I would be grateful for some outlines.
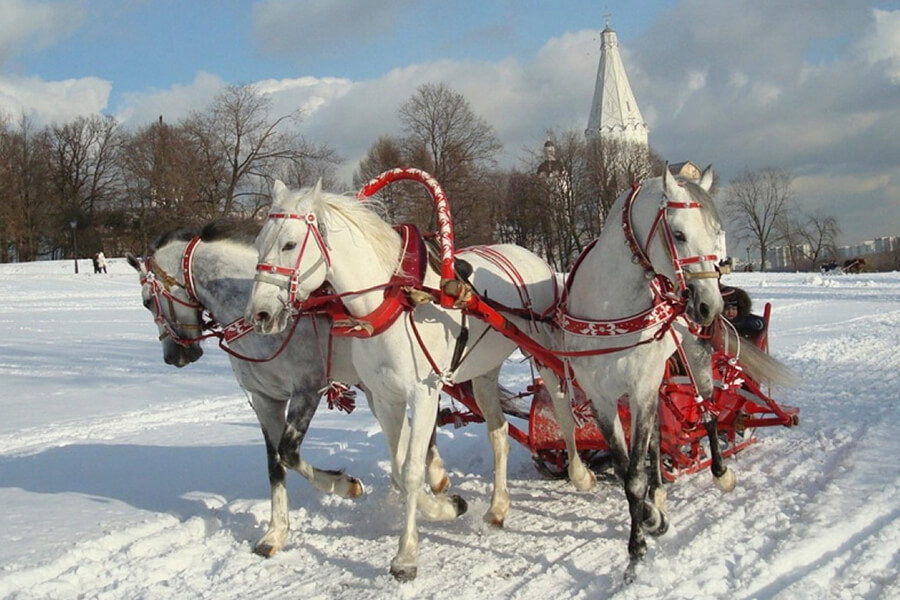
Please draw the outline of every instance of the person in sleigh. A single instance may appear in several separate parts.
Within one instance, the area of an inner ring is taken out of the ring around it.
[[[752,313],[752,302],[748,294],[741,288],[730,286],[721,286],[720,290],[724,301],[723,316],[731,323],[742,337],[749,340],[755,340],[765,329],[766,325],[763,318]]]

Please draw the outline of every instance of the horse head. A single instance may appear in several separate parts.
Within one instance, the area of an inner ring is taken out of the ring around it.
[[[137,271],[140,277],[143,304],[153,315],[159,331],[159,339],[162,344],[164,362],[180,368],[196,361],[202,356],[203,352],[200,342],[203,338],[203,308],[191,295],[183,282],[179,282],[171,273],[178,273],[181,266],[183,246],[173,242],[164,245],[153,252],[143,262],[130,253],[126,253],[127,262]]]
[[[664,211],[659,234],[664,243],[656,245],[657,250],[650,254],[655,270],[668,276],[676,289],[686,300],[685,312],[692,321],[704,326],[711,324],[723,309],[723,302],[719,291],[717,266],[720,258],[724,258],[724,234],[718,214],[709,191],[713,181],[712,166],[705,168],[698,183],[677,179],[671,175],[666,167],[661,179],[662,197],[661,207]]]
[[[324,229],[320,224],[318,215],[321,211],[322,191],[321,179],[313,189],[290,190],[279,180],[273,185],[273,202],[266,221],[256,239],[259,261],[253,287],[245,313],[245,320],[253,325],[257,331],[266,334],[277,334],[285,329],[291,316],[294,306],[303,301],[324,283],[330,267],[330,257],[325,241]]]

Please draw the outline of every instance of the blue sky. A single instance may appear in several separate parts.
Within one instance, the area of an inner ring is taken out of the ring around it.
[[[342,172],[347,176],[379,135],[398,133],[397,109],[422,83],[441,82],[466,96],[475,112],[492,124],[504,148],[499,157],[502,166],[520,166],[530,151],[541,148],[548,131],[583,131],[589,115],[604,16],[610,13],[634,93],[650,131],[650,143],[665,159],[713,165],[725,183],[743,170],[777,166],[795,174],[794,191],[802,212],[836,215],[844,230],[844,243],[900,232],[900,0],[705,0],[607,1],[267,0],[245,1],[105,0],[0,0],[0,113],[12,118],[25,112],[40,122],[67,120],[78,114],[113,114],[127,126],[142,126],[161,115],[173,122],[202,107],[226,84],[256,83],[271,96],[275,112],[303,111],[302,134],[334,147],[345,160]]]

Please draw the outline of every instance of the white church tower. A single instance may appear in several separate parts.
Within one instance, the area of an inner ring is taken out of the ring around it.
[[[602,44],[593,100],[588,125],[585,133],[588,138],[597,135],[605,139],[648,145],[648,128],[640,112],[629,82],[619,53],[617,35],[610,27],[607,16],[606,26],[601,34]]]

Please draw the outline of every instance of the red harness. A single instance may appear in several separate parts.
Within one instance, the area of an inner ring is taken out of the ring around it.
[[[394,274],[388,282],[380,287],[384,287],[384,296],[382,302],[375,310],[361,317],[350,315],[340,300],[342,296],[355,295],[363,292],[355,291],[350,293],[313,296],[301,305],[301,310],[308,311],[319,307],[334,320],[331,331],[333,336],[366,338],[378,335],[393,325],[403,312],[413,307],[407,292],[411,289],[421,289],[427,266],[425,247],[420,233],[414,225],[408,224],[395,227],[402,239],[401,260]]]
[[[573,352],[560,352],[562,356],[601,354],[615,352],[660,339],[676,319],[682,316],[686,308],[687,280],[697,277],[707,277],[709,272],[685,272],[682,266],[707,261],[715,263],[718,259],[714,254],[682,258],[678,257],[673,234],[667,218],[667,209],[697,209],[703,206],[697,202],[674,202],[666,199],[660,208],[643,244],[637,240],[632,221],[632,208],[642,186],[634,185],[625,203],[622,213],[622,226],[626,242],[632,252],[635,262],[643,267],[649,280],[653,299],[650,307],[636,314],[618,319],[592,320],[573,316],[566,311],[566,301],[574,276],[585,257],[594,247],[596,240],[585,248],[569,274],[557,314],[558,323],[565,331],[579,336],[600,337],[611,337],[627,335],[657,329],[652,338],[628,346]],[[659,231],[671,260],[677,284],[677,291],[669,279],[655,271],[648,257],[650,245]]]

